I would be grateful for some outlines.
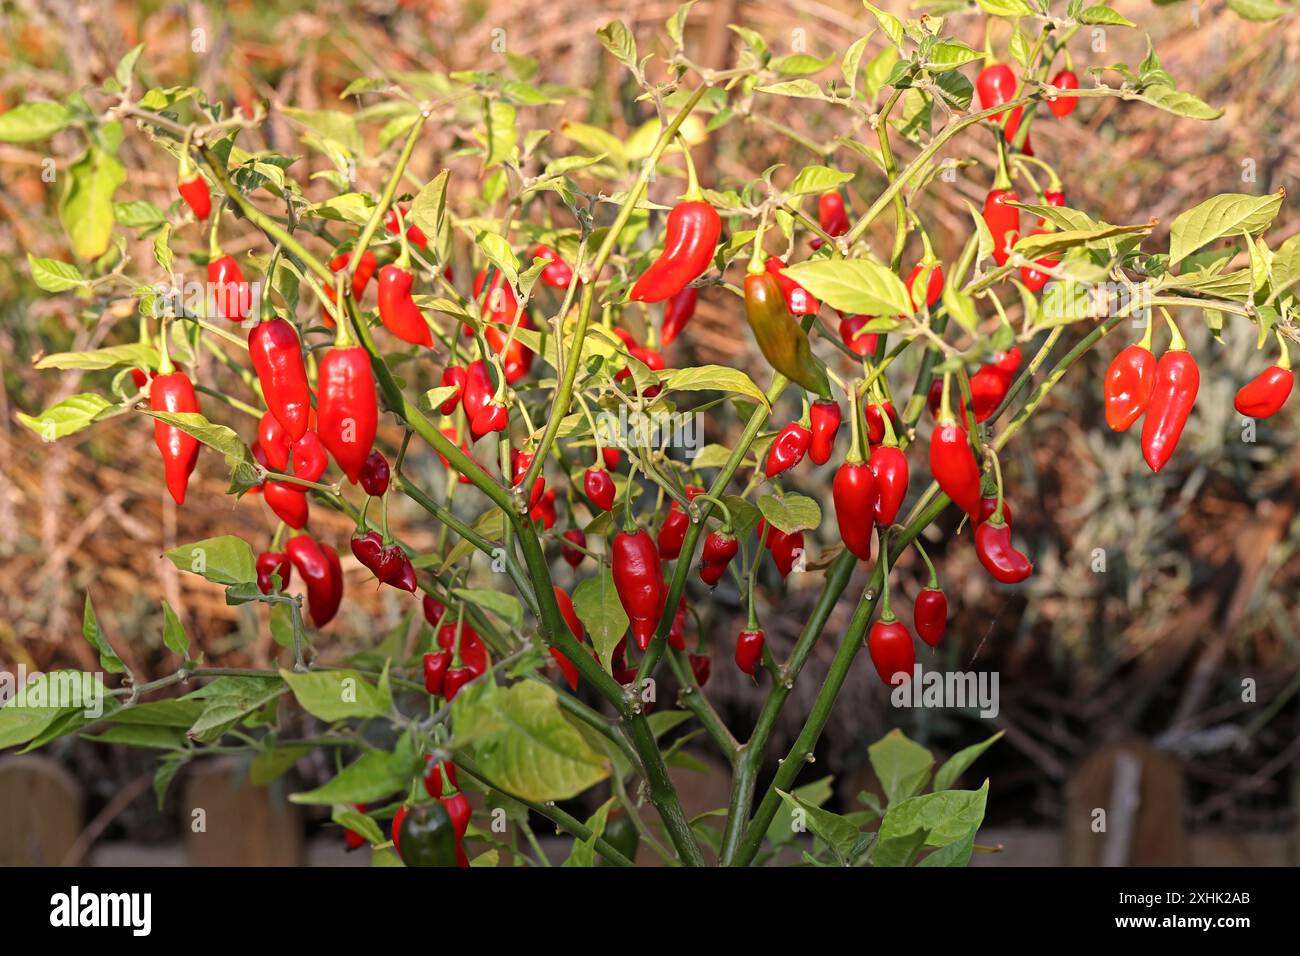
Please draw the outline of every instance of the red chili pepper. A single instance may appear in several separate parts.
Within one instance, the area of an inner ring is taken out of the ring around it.
[[[456,429],[449,427],[441,429],[442,434],[451,442],[455,443],[457,439]],[[457,472],[459,482],[463,484],[467,484],[471,483],[471,479],[465,474],[461,472]],[[468,455],[472,453],[468,443],[462,441],[459,447],[461,451]],[[438,456],[444,467],[450,468],[451,464],[449,460],[438,451]]]
[[[562,538],[577,547],[561,546],[561,556],[570,567],[575,568],[585,559],[585,550],[578,550],[586,548],[586,535],[581,529],[571,528],[563,533]]]
[[[1194,404],[1199,385],[1199,371],[1194,358],[1179,342],[1165,352],[1157,363],[1153,388],[1144,418],[1141,441],[1144,458],[1153,472],[1159,472],[1172,455]]]
[[[1008,144],[1012,143],[1015,137],[1024,112],[1024,105],[1014,107],[1010,112],[1005,121],[1005,137]],[[1030,135],[1027,133],[1022,152],[1029,157],[1035,155]]]
[[[982,69],[977,78],[976,87],[981,109],[986,110],[1007,102],[1014,97],[1017,84],[1015,74],[1007,64],[994,63]],[[993,116],[994,121],[1000,120],[1006,113]]]
[[[511,465],[512,487],[516,487],[523,482],[535,458],[535,453],[530,451],[522,451],[511,449]],[[545,488],[545,480],[540,474],[534,482],[529,498],[529,507],[535,507],[542,498]]]
[[[828,461],[833,452],[836,436],[842,420],[842,412],[837,402],[819,399],[810,406],[810,428],[812,439],[809,448],[809,455],[815,464],[822,465]]]
[[[481,360],[475,360],[466,367],[466,376],[463,388],[462,403],[467,420],[472,421],[477,414],[491,401],[495,391],[487,364]]]
[[[739,550],[739,542],[735,536],[721,531],[712,531],[707,535],[702,550],[701,564],[699,570],[700,579],[712,588],[716,585],[725,573],[728,566]]]
[[[443,682],[443,697],[450,703],[458,693],[460,689],[478,676],[469,667],[451,667],[446,672]]]
[[[203,221],[209,217],[211,210],[211,196],[206,182],[201,175],[195,174],[192,178],[180,180],[177,185],[178,193],[192,211],[198,220]]]
[[[509,333],[490,325],[484,331],[484,337],[490,348],[501,357],[502,367],[507,384],[513,384],[521,379],[530,371],[533,361],[533,353],[525,347],[518,338],[510,338]],[[521,317],[520,328],[526,329],[531,328],[531,324],[525,317]]]
[[[1023,266],[1020,271],[1023,284],[1032,292],[1037,293],[1050,281],[1051,277],[1048,273],[1031,266]],[[1055,267],[1061,260],[1059,253],[1046,256],[1035,261],[1035,265],[1041,267]],[[1044,230],[1034,229],[1028,234],[1032,236],[1046,234]]]
[[[267,594],[272,592],[274,584],[272,575],[279,574],[281,591],[287,588],[291,580],[292,566],[288,554],[280,552],[262,552],[257,557],[255,564],[258,589]]]
[[[363,465],[359,478],[360,483],[366,494],[375,497],[382,497],[386,492],[390,482],[390,468],[386,459],[378,450],[371,452]]]
[[[432,754],[425,754],[426,770],[424,781],[425,790],[432,799],[441,799],[445,794],[459,789],[456,765],[450,761],[434,763]]]
[[[422,599],[422,611],[425,618],[429,625],[435,628],[438,626],[446,610],[443,604],[430,594],[426,593]]]
[[[330,545],[319,543],[309,535],[297,535],[286,543],[286,551],[307,587],[309,614],[316,627],[322,628],[334,618],[341,602],[343,591],[343,575],[337,552]]]
[[[455,835],[457,862],[457,867],[469,867],[469,862],[463,845],[463,841],[471,819],[472,811],[468,800],[463,793],[459,792],[441,800],[442,804],[450,817]]]
[[[978,557],[985,568],[995,579],[1003,583],[1013,584],[1024,580],[1032,574],[1032,565],[1022,553],[1015,549],[1011,542],[1011,527],[996,515],[977,525],[975,533],[975,546]]]
[[[524,325],[526,314],[520,312],[519,302],[512,287],[499,271],[493,273],[490,285],[488,281],[488,269],[478,271],[473,286],[474,299],[478,300],[485,321],[509,327],[514,324],[516,316],[519,313],[521,327],[528,327]],[[473,330],[465,325],[467,333]],[[485,285],[487,290],[484,295]]]
[[[1078,104],[1078,97],[1063,96],[1059,95],[1048,100],[1047,104],[1052,113],[1059,118],[1067,117],[1075,110]],[[1063,90],[1077,90],[1079,86],[1077,75],[1072,70],[1063,69],[1056,74],[1051,81],[1052,85]]]
[[[165,482],[170,494],[178,505],[184,503],[189,478],[195,467],[199,451],[199,440],[174,426],[155,419],[154,428],[155,442],[163,459]],[[150,407],[153,411],[175,413],[199,413],[201,408],[191,381],[182,371],[155,375],[150,387]]]
[[[346,851],[353,851],[367,844],[366,838],[350,829],[345,829],[344,834]],[[366,804],[362,803],[353,804],[354,809],[360,812],[364,813],[366,809]]]
[[[418,226],[410,223],[409,211],[408,207],[401,207],[401,221],[409,224],[406,233],[407,241],[427,251],[428,239]],[[385,225],[388,232],[394,234],[399,232],[400,226],[397,209],[390,207],[385,218]]]
[[[607,512],[612,510],[614,503],[616,492],[614,481],[606,469],[598,467],[591,467],[586,470],[584,477],[584,490],[586,495],[598,509]]]
[[[996,411],[1009,391],[1012,384],[1021,359],[1021,352],[1018,347],[1014,347],[971,376],[970,385],[977,423],[985,421]],[[936,381],[931,384],[927,400],[932,415],[938,416],[942,397],[942,381]],[[964,396],[959,396],[959,421],[966,421],[966,410]]]
[[[693,653],[688,656],[693,676],[698,686],[702,688],[707,684],[711,675],[711,657],[707,654],[699,654]]]
[[[331,454],[352,483],[357,483],[364,464],[372,449],[378,421],[378,408],[374,381],[369,356],[361,346],[331,347],[319,363],[318,382],[317,432]]]
[[[459,625],[460,631],[459,657],[462,664],[476,676],[485,673],[490,662],[486,648],[478,634],[468,622],[461,621]],[[437,634],[437,643],[445,650],[454,651],[458,623],[451,621],[441,624]]]
[[[872,532],[874,524],[873,509],[875,498],[874,476],[868,463],[857,459],[847,461],[837,470],[833,483],[833,499],[838,527],[841,539],[848,550],[861,560],[870,560]]]
[[[985,522],[996,512],[998,504],[997,496],[982,497],[978,516],[976,524]],[[1013,523],[1013,513],[1009,501],[1004,498],[1002,504],[1003,520],[1010,527]]]
[[[620,531],[614,538],[612,554],[612,566],[614,582],[621,602],[631,622],[631,630],[638,647],[643,651],[647,648],[662,616],[666,589],[659,555],[654,541],[643,528],[634,532]]]
[[[669,645],[676,650],[684,651],[686,648],[684,635],[687,615],[687,606],[684,594],[680,599],[667,638]]]
[[[994,239],[994,259],[998,266],[1005,265],[1010,255],[1010,250],[1019,237],[1020,223],[1020,212],[1018,208],[1006,205],[1007,201],[1018,202],[1018,194],[1013,190],[994,189],[987,195],[983,213],[985,221]]]
[[[450,666],[452,657],[451,652],[445,650],[438,652],[423,654],[423,669],[426,691],[433,696],[442,696],[446,672]]]
[[[849,231],[850,227],[843,196],[839,191],[830,191],[820,195],[818,202],[818,218],[819,224],[824,232],[831,237],[837,237]],[[820,248],[824,241],[821,237],[815,237],[810,244],[814,250]]]
[[[764,631],[760,629],[750,630],[741,631],[737,639],[735,654],[735,662],[741,671],[757,681],[757,669],[761,663],[765,639]]]
[[[456,391],[440,404],[439,410],[441,414],[448,415],[453,414],[457,406],[461,403],[467,377],[466,368],[456,365],[451,365],[444,370],[440,384],[444,387],[453,387]]]
[[[554,525],[557,519],[557,515],[555,506],[556,494],[554,489],[547,489],[537,504],[530,509],[530,519],[535,523],[540,521],[545,530],[550,530]]]
[[[431,346],[433,342],[429,327],[420,310],[413,301],[411,290],[414,277],[409,271],[394,264],[388,264],[379,271],[378,308],[381,321],[393,335],[411,344]]]
[[[509,415],[507,407],[503,404],[494,400],[490,402],[477,412],[470,421],[470,433],[472,441],[476,442],[487,434],[502,432],[509,426]]]
[[[673,501],[662,525],[657,538],[658,553],[663,560],[674,560],[679,556],[690,521],[689,515],[679,506],[677,502]],[[703,488],[688,486],[686,490],[688,501],[693,500],[695,496],[704,492]]]
[[[555,585],[554,593],[562,615],[575,639],[581,643],[583,639],[583,626],[574,609],[569,595],[559,587]],[[566,655],[554,647],[550,647],[550,652],[570,687],[573,692],[577,690],[579,682],[579,673],[577,668]]]
[[[378,267],[377,259],[372,251],[368,249],[362,254],[352,278],[351,289],[353,298],[359,302],[363,295],[365,289]],[[337,274],[346,268],[351,259],[351,252],[344,252],[332,258],[329,263],[331,270]],[[321,311],[323,319],[328,326],[334,327],[334,318],[329,308],[322,304]],[[331,303],[337,303],[337,297],[332,287],[325,287],[325,293]]]
[[[1067,204],[1064,191],[1049,191],[1043,193],[1044,204],[1057,207],[1063,207]],[[1040,219],[1040,224],[1044,221]]]
[[[811,430],[798,422],[791,422],[784,427],[770,446],[765,468],[766,477],[772,478],[798,465],[810,448],[813,437]]]
[[[1104,379],[1103,390],[1107,425],[1114,431],[1123,432],[1135,423],[1147,409],[1155,383],[1156,360],[1150,349],[1141,343],[1128,346],[1119,352],[1109,365]]]
[[[1293,387],[1294,375],[1290,368],[1280,365],[1273,365],[1263,371],[1249,383],[1242,387],[1235,396],[1234,407],[1239,414],[1252,418],[1265,418],[1274,415],[1283,407]]]
[[[687,287],[666,300],[664,308],[660,342],[665,347],[671,344],[678,336],[694,315],[697,306],[699,289],[695,287]]]
[[[911,679],[915,665],[915,646],[911,635],[905,625],[890,616],[888,620],[883,617],[872,625],[868,639],[868,649],[881,681],[887,686],[894,686],[897,674],[905,675],[898,683],[906,683]]]
[[[532,258],[537,259],[545,259],[549,261],[548,265],[544,267],[540,275],[541,281],[548,286],[559,289],[568,288],[573,279],[573,270],[554,250],[544,245],[539,244],[532,250]]]
[[[788,577],[799,557],[805,553],[805,541],[802,531],[787,534],[774,527],[767,528],[766,540],[768,548],[783,579]],[[755,529],[761,540],[767,523],[761,518]]]
[[[857,355],[865,357],[874,353],[878,339],[878,333],[859,333],[860,329],[875,317],[864,315],[852,315],[841,318],[840,327],[841,337],[847,347]]]
[[[318,434],[309,430],[297,441],[291,445],[291,473],[296,477],[313,482],[318,481],[328,467],[328,454]]]
[[[619,449],[606,446],[602,448],[602,456],[606,468],[611,471],[615,470],[619,465],[621,461],[621,453]]]
[[[906,496],[909,478],[909,470],[906,457],[898,447],[881,444],[871,450],[869,464],[874,480],[873,516],[876,523],[887,529],[893,524]]]
[[[720,215],[706,202],[697,200],[678,203],[669,214],[665,229],[664,249],[658,258],[635,283],[629,297],[635,301],[658,302],[677,294],[706,271],[713,257],[721,227]]]
[[[968,514],[978,513],[981,491],[981,473],[972,451],[966,431],[951,418],[937,423],[931,438],[930,449],[930,466],[932,474],[942,490],[960,508]]]
[[[798,283],[784,275],[782,271],[786,266],[784,260],[776,256],[769,256],[765,263],[766,271],[775,276],[780,286],[789,311],[794,316],[815,315],[820,309],[820,303]]]
[[[900,427],[897,413],[889,399],[880,403],[868,403],[864,410],[868,433],[868,443],[873,446],[880,443],[885,438],[885,428],[884,417],[888,416],[896,431]]]
[[[932,308],[941,297],[944,286],[944,275],[940,264],[935,263],[930,266],[931,270],[927,281],[926,294],[926,306]],[[906,285],[914,312],[919,311],[914,290],[914,286],[927,265],[923,263],[914,267],[907,280]]]
[[[284,318],[275,318],[269,321],[261,321],[250,330],[248,343],[250,356],[268,408],[283,428],[289,441],[297,441],[307,430],[311,407],[311,392],[303,359],[300,340],[294,326]]]
[[[918,636],[929,646],[936,647],[945,635],[947,622],[947,600],[943,590],[935,587],[926,587],[917,593],[914,608],[914,624]]]
[[[351,551],[355,558],[378,578],[382,580],[380,572],[384,561],[384,545],[382,535],[375,530],[354,535],[349,542]]]
[[[208,280],[217,314],[234,322],[242,322],[248,315],[251,305],[251,291],[236,260],[231,255],[221,255],[209,261],[207,269]]]

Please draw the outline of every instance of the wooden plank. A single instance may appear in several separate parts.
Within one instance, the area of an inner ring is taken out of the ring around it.
[[[83,827],[83,801],[80,787],[67,771],[49,758],[32,755],[16,755],[0,759],[0,866],[58,866],[73,846]]]
[[[1140,741],[1128,741],[1108,746],[1090,755],[1075,769],[1067,785],[1066,852],[1068,866],[1185,866],[1191,861],[1184,824],[1183,772],[1179,760]]]
[[[299,808],[285,800],[282,786],[255,787],[243,780],[232,763],[212,763],[187,774],[184,794],[182,824],[190,866],[300,866],[304,863],[302,824]]]

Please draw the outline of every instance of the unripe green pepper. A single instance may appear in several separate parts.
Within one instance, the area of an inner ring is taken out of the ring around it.
[[[790,314],[778,278],[767,272],[750,272],[745,278],[745,293],[746,315],[762,353],[773,368],[794,382],[828,399],[831,394],[825,369],[812,353],[807,334],[801,326]]]
[[[404,864],[409,867],[454,867],[458,866],[456,833],[449,813],[442,803],[436,802],[408,807],[397,825],[398,832],[395,843]]]

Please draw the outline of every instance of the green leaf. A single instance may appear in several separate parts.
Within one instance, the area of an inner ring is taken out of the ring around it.
[[[164,554],[178,569],[201,575],[207,579],[223,585],[234,585],[256,582],[254,554],[248,543],[233,535],[225,535],[213,538],[204,539],[168,550]]]
[[[205,700],[204,710],[187,732],[190,738],[201,743],[210,743],[218,740],[231,728],[247,716],[279,696],[287,688],[278,677],[251,677],[223,677],[188,695],[185,700]]]
[[[164,619],[164,631],[163,636],[164,644],[184,660],[188,658],[189,644],[189,639],[181,621],[165,599],[163,603]]]
[[[753,398],[766,407],[770,407],[765,394],[744,372],[727,366],[706,365],[674,370],[669,370],[659,373],[659,380],[666,391],[719,391]]]
[[[930,847],[942,847],[972,837],[982,824],[987,801],[988,785],[987,779],[978,791],[948,790],[912,797],[891,805],[881,822],[877,837],[881,842],[919,830],[928,831],[923,845]]]
[[[492,613],[517,629],[522,625],[522,608],[517,598],[501,591],[456,588],[453,594]]]
[[[768,94],[798,98],[824,99],[824,93],[819,85],[809,79],[796,79],[756,87],[754,91]]]
[[[86,281],[76,265],[49,258],[34,258],[29,252],[27,257],[32,278],[39,288],[48,292],[60,292],[82,285]]]
[[[367,751],[354,763],[346,767],[335,777],[320,787],[311,790],[290,795],[290,801],[299,804],[318,805],[376,803],[406,789],[419,769],[413,762],[409,754],[399,754],[380,751]]]
[[[1170,86],[1162,84],[1148,86],[1136,98],[1165,111],[1188,118],[1202,120],[1212,120],[1220,118],[1224,111],[1212,107],[1192,94],[1177,90]]]
[[[157,368],[160,356],[156,349],[144,343],[134,343],[123,345],[111,346],[83,352],[66,352],[47,355],[34,364],[35,369],[64,369],[97,370],[119,367],[131,367],[145,369]]]
[[[1281,17],[1288,10],[1272,0],[1227,0],[1227,6],[1244,19],[1251,21],[1264,22],[1275,20]]]
[[[912,741],[900,730],[895,729],[868,748],[869,760],[884,790],[887,802],[891,805],[920,792],[929,778],[934,758],[927,749]]]
[[[127,669],[102,633],[94,610],[89,592],[87,592],[84,607],[82,632],[85,639],[90,645],[98,651],[100,664],[103,669],[111,673],[126,673]]]
[[[982,58],[982,53],[957,40],[939,40],[931,46],[926,56],[926,66],[939,71],[951,70]]]
[[[336,824],[360,835],[373,845],[386,842],[386,838],[378,823],[369,816],[356,810],[353,806],[340,804],[333,807],[331,814],[331,821]]]
[[[872,865],[878,868],[907,866],[924,846],[929,835],[928,831],[923,828],[918,828],[904,833],[894,833],[884,836],[878,834],[872,847],[870,857]]]
[[[812,165],[802,168],[785,192],[790,197],[797,197],[812,194],[819,194],[832,190],[853,179],[853,173],[844,172],[822,165]]]
[[[1009,17],[1023,17],[1036,15],[1037,11],[1025,0],[978,0],[979,6],[986,12],[994,16]]]
[[[899,58],[899,53],[897,47],[891,45],[885,47],[868,63],[866,79],[866,90],[870,96],[875,97],[886,85]]]
[[[512,250],[508,241],[497,233],[482,231],[475,235],[475,241],[489,261],[500,270],[505,280],[512,286],[518,286],[519,261]]]
[[[821,59],[806,53],[795,53],[775,58],[768,64],[769,68],[784,76],[806,76],[814,74],[826,68],[834,58],[832,57]]]
[[[636,44],[631,32],[622,21],[614,20],[597,30],[597,36],[602,44],[620,63],[630,68],[636,67],[638,57]]]
[[[72,113],[61,104],[52,102],[32,102],[19,105],[0,115],[0,142],[25,143],[46,139],[72,122]]]
[[[111,403],[96,393],[81,393],[65,399],[36,416],[31,416],[21,412],[16,413],[17,419],[48,443],[78,432],[92,424],[100,413],[111,407]]]
[[[597,809],[595,813],[586,820],[585,825],[591,834],[586,840],[575,840],[569,856],[562,865],[565,867],[593,867],[596,863],[595,843],[597,839],[603,836],[609,812],[614,805],[616,799],[611,797]]]
[[[86,678],[91,677],[92,686],[99,683],[96,677],[71,669],[31,675],[21,690],[14,690],[14,694],[0,710],[0,750],[38,740],[65,718],[82,713],[89,701],[85,699]],[[62,723],[71,731],[84,725],[85,719]],[[78,700],[83,706],[66,706],[75,693],[79,695]]]
[[[793,814],[801,813],[805,816],[808,828],[830,848],[842,865],[846,865],[859,836],[858,828],[841,815],[828,811],[807,802],[794,795],[777,789],[777,793],[788,806]]]
[[[1092,25],[1113,25],[1133,28],[1137,25],[1107,6],[1099,5],[1084,9],[1077,18],[1080,23]]]
[[[143,43],[136,46],[125,54],[119,61],[115,70],[115,77],[123,90],[129,91],[135,65],[144,48]]]
[[[1144,236],[1151,232],[1156,223],[1138,225],[1118,226],[1106,226],[1093,230],[1069,230],[1022,236],[1012,248],[1032,261],[1076,247],[1097,247],[1104,244],[1101,240],[1125,236]]]
[[[1220,194],[1177,216],[1171,224],[1170,243],[1170,264],[1175,265],[1191,253],[1219,239],[1244,232],[1257,234],[1267,229],[1279,212],[1285,192],[1280,189],[1278,193],[1261,196],[1246,194]]]
[[[901,279],[884,266],[869,260],[853,260],[818,260],[796,263],[785,268],[782,273],[807,289],[810,294],[842,312],[853,314],[886,315],[908,314],[913,310],[907,290]]]
[[[846,51],[841,61],[840,68],[845,81],[849,85],[851,93],[855,93],[862,60],[868,43],[876,30],[873,29],[853,42]]]
[[[174,426],[189,435],[220,453],[228,459],[251,462],[253,459],[250,451],[238,434],[229,427],[211,422],[202,413],[188,412],[169,412],[146,410],[144,414]]]
[[[947,760],[937,771],[934,778],[933,788],[936,792],[948,789],[955,783],[964,771],[971,766],[980,755],[1003,736],[1004,731],[1000,731],[983,742],[969,746],[959,751]]]
[[[793,823],[793,810],[787,802],[783,801],[776,811],[766,833],[766,837],[775,847],[792,842],[797,835]],[[819,807],[833,796],[833,777],[827,776],[795,789],[792,793],[802,804]]]
[[[895,15],[881,10],[871,3],[864,0],[864,5],[874,16],[880,27],[889,38],[897,49],[901,51],[904,43],[905,33],[902,21]]]
[[[691,9],[694,5],[695,0],[691,0],[680,5],[674,13],[666,22],[666,29],[676,48],[679,49],[683,46],[684,26]]]
[[[59,217],[76,255],[85,260],[95,260],[108,249],[112,237],[114,222],[113,196],[126,177],[125,169],[115,156],[123,135],[120,123],[106,123],[99,128],[99,134],[79,159],[70,166],[64,178],[65,188],[59,203]]]
[[[504,99],[491,99],[486,101],[485,114],[487,141],[487,154],[484,161],[484,168],[490,168],[509,162],[516,162],[518,157],[516,120],[517,116],[516,108]]]
[[[572,595],[574,610],[587,632],[606,671],[612,673],[612,659],[614,650],[627,631],[630,621],[618,597],[610,570],[603,566],[599,574],[585,579],[578,584]]]
[[[764,495],[759,499],[758,506],[767,522],[784,533],[789,534],[804,530],[813,530],[819,527],[822,516],[820,506],[811,498],[797,494],[789,494],[782,498],[771,495]]]
[[[392,701],[385,678],[378,689],[357,672],[353,670],[314,671],[309,673],[298,673],[281,668],[280,676],[289,686],[301,706],[315,717],[328,722],[340,720],[390,716],[392,712]]]
[[[279,778],[315,748],[307,745],[276,744],[273,748],[258,752],[249,765],[249,779],[255,786],[263,786]]]

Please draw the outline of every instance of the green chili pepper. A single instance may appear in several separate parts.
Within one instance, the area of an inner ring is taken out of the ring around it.
[[[762,353],[773,368],[794,382],[828,399],[831,394],[825,368],[812,354],[808,336],[801,326],[789,313],[781,287],[776,277],[768,273],[751,273],[745,279],[746,315]]]

